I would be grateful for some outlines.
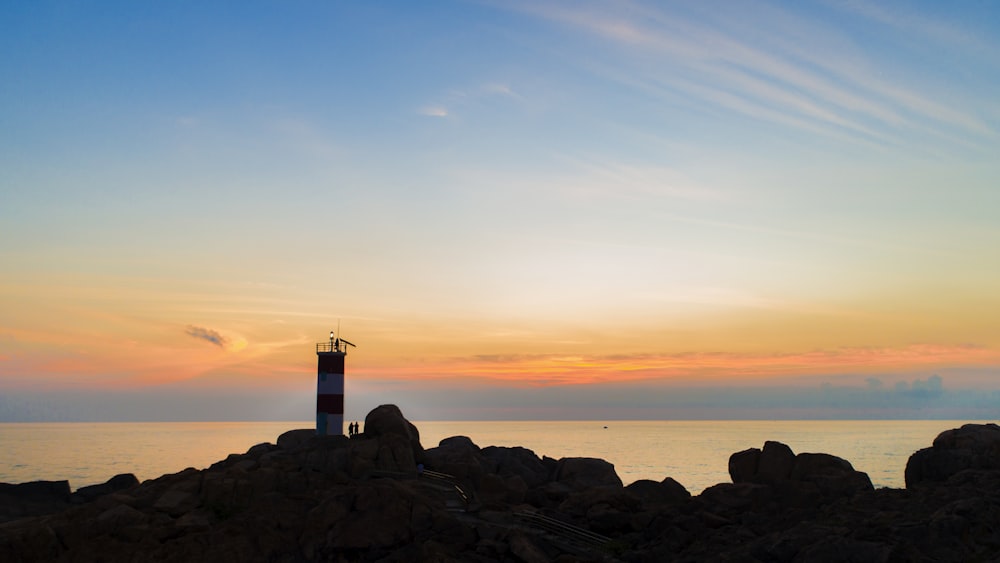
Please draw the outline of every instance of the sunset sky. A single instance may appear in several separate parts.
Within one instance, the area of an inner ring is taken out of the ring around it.
[[[514,418],[997,418],[1000,405],[1000,3],[965,2],[546,2],[7,2],[0,4],[0,420],[309,420],[314,416],[316,344],[334,328],[357,346],[347,357],[347,418],[358,419],[379,403],[396,403],[411,420]]]

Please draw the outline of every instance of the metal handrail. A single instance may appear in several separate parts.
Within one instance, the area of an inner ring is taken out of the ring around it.
[[[611,541],[611,538],[595,533],[583,528],[534,512],[515,512],[514,516],[521,519],[538,528],[555,534],[571,540],[580,542],[593,547],[601,547]]]
[[[459,496],[466,506],[468,506],[470,502],[470,497],[462,487],[458,483],[455,477],[451,475],[430,470],[424,469],[420,474],[420,476],[447,483],[452,486],[454,490]]]

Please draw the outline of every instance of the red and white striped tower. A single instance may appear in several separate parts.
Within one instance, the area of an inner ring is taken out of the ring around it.
[[[354,345],[340,338],[335,338],[335,333],[331,330],[329,342],[317,343],[316,348],[318,359],[316,430],[317,435],[343,435],[344,394],[344,371],[346,352],[346,347]]]

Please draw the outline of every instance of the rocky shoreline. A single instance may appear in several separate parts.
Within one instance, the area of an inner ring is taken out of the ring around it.
[[[382,405],[367,415],[364,433],[354,437],[316,437],[311,429],[284,432],[274,444],[260,444],[201,470],[190,469],[141,483],[128,474],[71,493],[67,481],[0,484],[0,561],[13,563],[42,561],[213,562],[240,561],[297,562],[317,561],[446,562],[646,562],[681,561],[799,562],[996,561],[1000,555],[1000,426],[968,425],[941,433],[931,446],[913,454],[906,465],[906,489],[874,489],[866,473],[855,471],[848,461],[823,453],[796,453],[778,441],[733,454],[728,464],[732,483],[720,483],[695,496],[669,477],[660,482],[643,480],[624,486],[611,463],[595,458],[550,459],[520,447],[480,447],[464,436],[451,437],[426,450],[420,443],[418,429],[393,405]]]

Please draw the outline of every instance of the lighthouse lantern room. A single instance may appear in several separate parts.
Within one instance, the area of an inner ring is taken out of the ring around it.
[[[329,342],[317,343],[316,348],[318,359],[317,401],[316,406],[316,435],[339,435],[343,433],[345,359],[348,346],[355,347],[355,345],[341,338],[336,338],[335,333],[331,330]]]

